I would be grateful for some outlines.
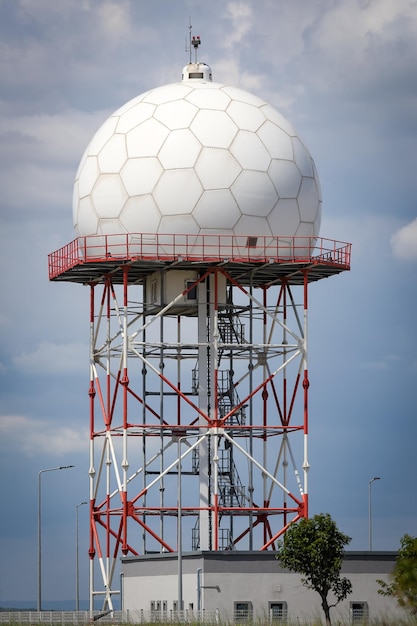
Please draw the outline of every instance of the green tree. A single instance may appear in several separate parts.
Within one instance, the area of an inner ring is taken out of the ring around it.
[[[335,523],[329,514],[320,514],[308,519],[303,519],[288,529],[283,540],[279,544],[276,557],[282,566],[292,571],[302,575],[301,581],[303,585],[317,592],[320,596],[327,626],[331,626],[330,608],[337,605],[341,600],[345,599],[352,590],[351,582],[346,578],[341,578],[340,573],[343,561],[344,547],[350,542],[351,538],[339,531]],[[328,595],[331,591],[336,600],[333,604],[329,604]]]
[[[417,538],[406,534],[400,539],[401,547],[398,553],[395,566],[391,576],[392,582],[389,584],[381,580],[377,581],[382,588],[377,591],[382,595],[395,597],[400,605],[410,612],[412,616],[417,616]]]

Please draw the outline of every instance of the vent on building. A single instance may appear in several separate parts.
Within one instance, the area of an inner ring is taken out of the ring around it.
[[[368,619],[369,615],[369,611],[367,602],[350,602],[350,611],[351,623],[356,624],[362,624]]]

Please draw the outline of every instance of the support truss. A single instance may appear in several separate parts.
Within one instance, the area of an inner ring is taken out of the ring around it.
[[[177,526],[180,521],[184,540],[183,550],[260,550],[275,549],[277,541],[288,525],[307,515],[308,491],[308,459],[307,274],[303,286],[292,287],[284,280],[276,287],[255,287],[241,283],[227,272],[227,267],[201,268],[193,275],[158,271],[139,285],[129,283],[129,269],[125,267],[123,285],[113,285],[111,273],[102,284],[91,285],[90,474],[91,525],[90,552],[92,563],[97,558],[104,588],[104,608],[113,609],[112,595],[117,560],[120,556],[177,550]],[[99,594],[92,581],[92,596]]]

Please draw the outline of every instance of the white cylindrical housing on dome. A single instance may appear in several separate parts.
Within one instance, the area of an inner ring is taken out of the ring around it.
[[[182,80],[193,80],[197,79],[201,80],[212,81],[212,70],[207,64],[203,63],[189,63],[183,68],[182,75]]]

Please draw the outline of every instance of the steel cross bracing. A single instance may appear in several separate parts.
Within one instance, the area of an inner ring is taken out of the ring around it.
[[[241,284],[227,272],[227,267],[197,267],[196,278],[183,280],[177,270],[173,284],[180,287],[168,302],[164,294],[171,281],[169,270],[159,273],[156,294],[152,275],[138,284],[129,284],[129,267],[125,267],[123,285],[114,285],[109,274],[102,284],[91,285],[90,345],[91,351],[90,406],[90,498],[91,502],[90,571],[90,598],[102,596],[104,608],[113,609],[113,594],[119,582],[114,575],[119,556],[177,550],[177,526],[180,519],[184,551],[234,549],[264,550],[276,548],[276,541],[289,525],[307,514],[309,464],[307,450],[308,424],[307,307],[308,277],[301,287],[282,284],[269,288]],[[96,562],[99,566],[102,589],[95,589]]]

